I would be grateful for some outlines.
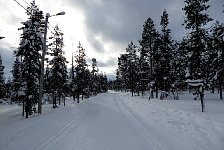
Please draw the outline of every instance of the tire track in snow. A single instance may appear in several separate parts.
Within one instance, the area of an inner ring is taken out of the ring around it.
[[[147,129],[141,124],[130,109],[124,104],[120,98],[120,96],[118,93],[116,96],[116,101],[117,105],[120,109],[127,117],[132,123],[137,130],[144,138],[148,143],[151,148],[153,148],[153,150],[168,150],[162,146],[161,143],[154,138],[153,139],[153,135],[151,135]]]

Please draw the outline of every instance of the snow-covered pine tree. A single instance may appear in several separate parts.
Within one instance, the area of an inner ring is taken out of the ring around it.
[[[170,37],[171,30],[168,28],[169,22],[168,14],[166,10],[164,10],[162,16],[161,15],[161,20],[160,24],[162,27],[161,39],[160,48],[161,52],[160,63],[160,67],[158,75],[159,75],[158,85],[159,89],[167,92],[171,89],[171,85],[173,81],[173,77],[171,75],[171,68],[172,52],[173,48],[171,36]]]
[[[142,38],[140,41],[141,48],[140,49],[140,84],[142,91],[142,93],[147,90],[149,82],[150,82],[153,80],[154,80],[153,74],[154,62],[154,54],[153,47],[155,46],[155,42],[156,38],[155,39],[156,33],[155,25],[153,21],[150,17],[149,17],[143,26],[143,29]],[[152,96],[153,98],[153,93]]]
[[[155,41],[153,48],[153,68],[152,72],[153,76],[153,80],[151,81],[150,86],[152,87],[151,92],[151,97],[155,97],[152,95],[155,93],[153,93],[155,90],[156,98],[158,98],[158,92],[159,88],[160,76],[161,60],[162,55],[161,51],[161,47],[160,46],[162,42],[161,41],[161,36],[159,32],[157,31],[156,31],[155,35],[155,39],[154,43]]]
[[[128,58],[127,54],[121,54],[120,58],[119,56],[118,59],[118,65],[117,80],[117,87],[120,87],[120,89],[125,91],[126,93],[127,87],[127,77],[128,73],[127,70],[128,72],[127,65],[128,67],[127,60],[127,56]]]
[[[114,70],[116,71],[116,78],[113,82],[113,90],[118,91],[122,91],[122,83],[121,85],[122,82],[120,74],[120,70],[118,69]],[[119,62],[119,58],[118,56],[118,60]],[[119,69],[119,64],[118,67]]]
[[[174,86],[180,90],[185,90],[186,88],[186,84],[185,80],[186,76],[186,69],[188,65],[188,55],[189,47],[188,43],[189,39],[185,37],[183,37],[183,39],[177,42],[176,42],[174,47],[172,60],[171,67],[171,71],[172,75],[174,78],[175,82]]]
[[[22,103],[18,97],[18,93],[21,86],[22,86],[21,83],[22,82],[21,79],[21,62],[18,56],[16,56],[17,51],[14,51],[14,54],[16,58],[13,65],[12,70],[11,72],[13,77],[12,80],[12,86],[11,101],[14,102],[21,104]]]
[[[108,88],[107,90],[107,82],[108,84],[107,80],[107,76],[105,74],[101,73],[97,76],[99,76],[99,84],[101,94],[102,92],[104,92],[102,93],[107,92]]]
[[[137,46],[132,43],[134,42],[131,42],[126,49],[127,59],[127,79],[126,77],[127,81],[127,88],[130,89],[131,89],[132,95],[133,96],[135,90],[138,90],[136,89],[137,87],[137,82],[138,82],[140,81],[136,79],[138,79],[138,75],[139,71],[138,72],[139,66],[138,67],[139,63],[138,64],[139,60],[138,57],[136,53],[137,49]]]
[[[189,79],[193,80],[196,82],[200,82],[204,80],[205,80],[206,75],[206,71],[203,67],[203,65],[207,65],[202,63],[206,61],[201,60],[206,57],[202,56],[206,50],[205,47],[205,42],[206,30],[202,27],[205,25],[210,21],[212,20],[206,12],[209,7],[211,7],[206,3],[210,0],[193,0],[195,1],[189,0],[185,0],[185,6],[183,9],[185,12],[186,18],[184,21],[186,30],[187,29],[191,29],[189,45],[190,44],[189,58],[190,56],[188,68],[189,76],[190,74]],[[200,83],[198,84],[202,86],[199,86],[198,91],[201,100],[202,108],[202,113],[204,110],[204,90],[202,84],[204,83]]]
[[[209,64],[208,62],[208,66],[210,66],[211,70],[210,74],[211,74],[210,78],[212,82],[218,82],[218,85],[220,93],[220,99],[223,99],[222,92],[223,88],[224,72],[224,51],[223,53],[224,45],[224,25],[222,22],[221,24],[217,22],[216,23],[212,29],[211,30],[210,42],[208,43],[211,45],[207,46],[211,49],[212,54],[210,56],[210,60],[212,60]]]
[[[12,91],[12,82],[10,76],[5,84],[6,90],[6,98],[9,99],[10,99],[10,98]],[[12,102],[11,101],[11,103],[12,103]]]
[[[31,108],[37,103],[38,99],[39,80],[40,74],[40,55],[39,51],[42,51],[43,46],[42,39],[42,34],[43,16],[43,12],[39,10],[37,6],[34,1],[33,1],[29,7],[27,9],[27,13],[29,17],[27,21],[22,23],[23,27],[19,29],[23,31],[21,38],[20,45],[16,54],[16,56],[20,57],[21,59],[21,80],[23,87],[23,92],[25,93],[26,101],[26,117],[28,117],[28,112],[31,113]]]
[[[51,66],[50,71],[50,72],[48,75],[49,81],[49,85],[51,89],[51,93],[54,95],[53,102],[53,108],[55,108],[57,107],[56,103],[56,99],[58,99],[59,100],[59,104],[60,106],[60,99],[62,95],[65,95],[62,93],[65,93],[65,88],[67,77],[67,66],[66,64],[68,63],[63,55],[64,55],[64,51],[62,50],[64,45],[63,40],[63,34],[62,32],[57,25],[54,29],[54,33],[52,38],[53,40],[51,48],[51,52],[48,53],[52,56],[54,57],[50,60],[49,61],[49,65]]]
[[[93,95],[97,95],[98,91],[97,88],[98,84],[98,80],[97,75],[98,75],[97,60],[94,58],[92,58],[92,65],[91,78],[90,91],[91,91]]]
[[[206,12],[209,7],[211,7],[206,3],[210,0],[193,0],[195,1],[189,0],[185,0],[186,6],[182,9],[185,11],[186,19],[184,20],[185,26],[186,29],[190,29],[191,30],[190,37],[191,40],[189,41],[191,46],[191,48],[189,52],[189,55],[191,55],[189,65],[189,71],[192,79],[202,79],[204,75],[204,74],[201,62],[202,53],[205,51],[205,44],[203,40],[205,37],[205,33],[206,35],[205,29],[202,27],[205,25],[210,21],[212,20]]]
[[[4,98],[6,93],[5,84],[4,69],[5,68],[2,63],[2,59],[0,54],[0,99]]]
[[[75,75],[75,76],[72,82],[72,87],[73,91],[72,89],[74,100],[76,96],[77,100],[77,103],[79,103],[79,99],[80,95],[82,95],[82,99],[83,99],[84,89],[86,84],[86,80],[85,71],[87,67],[86,58],[85,50],[79,41],[78,49],[75,56],[75,60],[76,64],[74,69]]]
[[[85,98],[89,98],[91,94],[91,90],[90,92],[91,86],[91,78],[92,80],[91,75],[92,75],[90,69],[89,71],[88,67],[84,70],[84,74],[83,79],[85,80],[85,84],[83,84],[83,92],[82,96],[86,96],[85,97]],[[83,101],[83,97],[82,98]]]

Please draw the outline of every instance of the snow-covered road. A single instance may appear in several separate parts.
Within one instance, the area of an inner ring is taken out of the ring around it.
[[[152,121],[144,119],[144,116],[132,109],[138,107],[130,107],[133,103],[127,103],[129,97],[125,97],[122,94],[110,92],[87,99],[78,104],[72,102],[65,107],[61,107],[57,109],[52,109],[51,106],[45,106],[43,114],[38,116],[32,117],[28,119],[21,118],[21,111],[16,107],[9,108],[0,110],[0,150],[170,150],[189,149],[186,147],[182,147],[193,141],[190,139],[187,141],[182,141],[177,138],[173,137],[171,132],[164,132],[166,128],[162,129],[163,125],[160,125]],[[199,145],[199,149],[204,148]],[[189,148],[192,149],[191,144]]]
[[[144,150],[148,149],[153,150],[161,150],[165,149],[159,141],[155,139],[153,133],[155,132],[150,133],[150,129],[147,124],[138,118],[126,107],[118,94],[112,93],[107,94],[103,94],[84,101],[79,104],[74,103],[64,108],[62,107],[48,112],[43,115],[38,116],[27,119],[20,117],[13,121],[5,123],[0,126],[0,130],[1,134],[0,139],[0,149],[3,150],[49,150],[103,150],[120,150]],[[15,108],[11,112],[16,113]],[[17,113],[22,113],[18,109]]]

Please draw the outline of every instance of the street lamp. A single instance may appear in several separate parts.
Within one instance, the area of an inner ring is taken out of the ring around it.
[[[43,48],[41,62],[41,68],[40,81],[39,94],[38,109],[38,114],[41,114],[42,110],[42,100],[43,90],[43,86],[44,70],[44,63],[46,52],[46,43],[47,29],[48,19],[51,17],[61,15],[65,15],[65,12],[63,11],[59,13],[58,13],[55,15],[51,15],[48,13],[46,13],[45,24],[44,35]]]

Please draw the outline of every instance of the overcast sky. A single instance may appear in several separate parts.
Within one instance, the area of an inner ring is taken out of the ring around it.
[[[65,10],[66,15],[49,18],[50,27],[58,24],[64,34],[64,41],[65,45],[64,49],[68,61],[70,62],[68,67],[70,68],[72,52],[76,52],[79,40],[86,50],[89,64],[92,58],[96,58],[98,63],[99,70],[107,73],[108,77],[115,73],[115,69],[117,68],[117,57],[122,53],[124,53],[128,43],[132,41],[138,46],[138,41],[141,37],[144,22],[150,17],[154,20],[157,30],[161,29],[160,24],[160,17],[164,9],[166,9],[169,15],[169,28],[171,29],[173,38],[177,40],[181,38],[186,31],[182,25],[185,16],[182,10],[184,6],[184,0],[36,0],[36,3],[44,13],[44,14],[49,13],[52,15]],[[5,39],[0,40],[0,54],[3,60],[4,70],[6,79],[11,75],[10,72],[14,59],[13,52],[19,45],[20,31],[17,29],[22,26],[21,22],[26,21],[28,17],[25,13],[25,10],[13,0],[0,0],[0,36],[5,36]],[[208,12],[210,16],[216,21],[217,20],[223,22],[224,15],[221,10],[224,10],[223,4],[223,0],[210,0],[209,4],[211,6]],[[22,6],[27,7],[28,3],[33,0],[17,0]],[[48,31],[48,35],[50,35],[50,31]]]

